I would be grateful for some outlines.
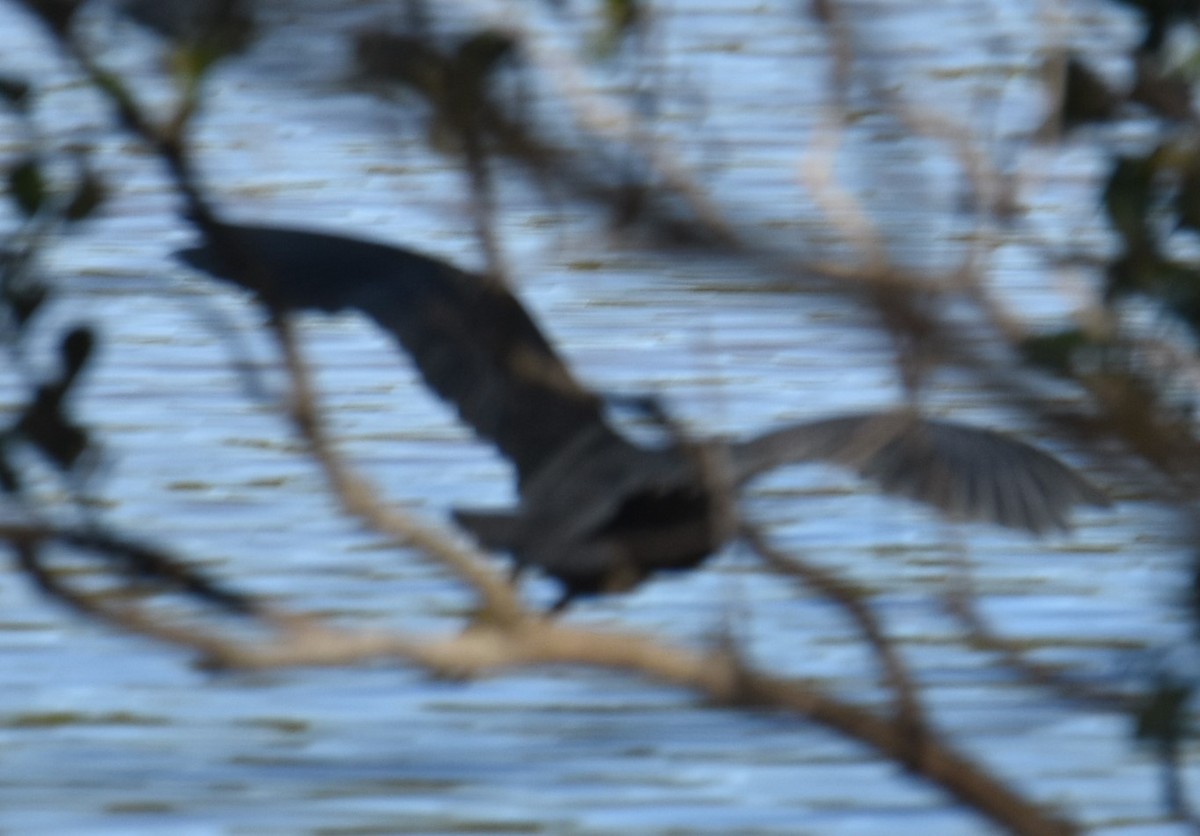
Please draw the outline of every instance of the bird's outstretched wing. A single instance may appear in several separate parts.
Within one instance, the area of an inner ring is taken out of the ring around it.
[[[1110,502],[1102,492],[1057,459],[1028,444],[993,431],[920,417],[909,410],[891,412],[847,415],[793,425],[730,446],[735,478],[739,485],[770,468],[809,461],[826,461],[849,467],[878,484],[886,493],[901,495],[932,505],[955,519],[986,521],[1035,533],[1069,529],[1069,511],[1081,504],[1105,506]]]
[[[331,312],[352,308],[370,317],[399,340],[433,391],[456,406],[462,418],[513,462],[523,483],[582,430],[604,421],[600,400],[577,382],[520,302],[499,281],[464,271],[448,263],[401,248],[326,233],[260,226],[222,225],[229,238],[219,250],[209,244],[179,251],[177,257],[194,267],[257,292],[265,303],[281,310],[313,309]],[[220,256],[228,251],[237,257],[235,266]]]

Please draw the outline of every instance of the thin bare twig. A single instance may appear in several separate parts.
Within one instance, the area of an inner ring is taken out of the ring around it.
[[[1075,832],[1072,827],[1040,811],[973,762],[961,756],[929,730],[923,731],[920,758],[910,759],[912,738],[906,723],[881,720],[871,712],[827,696],[810,684],[753,673],[728,652],[699,653],[667,645],[637,634],[583,630],[545,619],[526,618],[510,623],[480,622],[460,634],[440,637],[383,632],[355,632],[332,627],[317,618],[279,610],[256,601],[249,614],[270,629],[268,635],[249,640],[165,619],[161,611],[149,612],[138,602],[76,591],[43,565],[37,552],[50,532],[9,530],[9,542],[17,551],[20,565],[45,591],[79,612],[124,630],[199,653],[203,664],[214,669],[262,670],[315,666],[345,666],[386,662],[412,664],[442,676],[475,677],[521,668],[559,664],[579,664],[641,674],[660,682],[691,688],[720,703],[784,709],[839,730],[888,756],[908,763],[909,767],[1015,833],[1056,834]]]
[[[346,512],[361,519],[372,528],[433,556],[474,587],[482,597],[485,615],[503,624],[512,625],[530,617],[512,586],[486,564],[478,553],[457,544],[445,533],[417,520],[394,506],[386,506],[376,498],[379,492],[363,477],[354,471],[335,450],[324,428],[306,364],[303,359],[289,319],[286,315],[276,315],[271,324],[280,346],[292,385],[290,411],[294,424],[309,444],[313,454],[324,471],[334,493]]]
[[[323,429],[307,373],[286,318],[276,316],[273,323],[291,380],[291,413],[297,427],[310,444],[343,508],[378,530],[439,559],[480,592],[487,615],[507,624],[528,616],[514,590],[475,553],[452,542],[448,536],[376,500],[376,492],[335,453]],[[192,87],[166,130],[157,127],[121,81],[98,65],[66,31],[51,28],[63,48],[81,66],[93,84],[115,106],[121,126],[148,144],[165,164],[178,190],[185,196],[189,216],[224,260],[254,275],[262,270],[251,252],[244,252],[240,242],[221,224],[198,183],[188,155],[184,139],[188,125],[199,104],[198,87]],[[266,282],[247,282],[249,286],[268,287]]]
[[[920,757],[923,749],[921,745],[927,726],[920,697],[904,662],[861,593],[839,577],[793,555],[786,555],[770,545],[755,526],[743,522],[738,535],[777,573],[799,580],[840,606],[855,623],[874,651],[884,672],[886,683],[894,693],[896,722],[900,727],[908,730],[909,750],[906,754],[908,760]]]
[[[998,654],[1006,665],[1029,683],[1052,691],[1068,699],[1092,705],[1103,710],[1128,713],[1135,707],[1136,699],[1130,694],[1069,678],[1058,668],[1029,659],[1018,643],[1003,637],[994,631],[980,610],[969,566],[964,559],[960,558],[952,575],[951,586],[945,597],[948,609],[967,631],[967,637],[980,648]]]
[[[380,504],[369,486],[336,455],[321,423],[307,372],[286,319],[278,318],[274,325],[293,383],[293,419],[321,462],[344,507],[384,531],[431,551],[478,587],[491,619],[449,639],[341,631],[304,616],[273,612],[263,618],[277,631],[269,640],[250,642],[164,625],[139,606],[82,595],[64,586],[40,564],[30,545],[22,546],[21,558],[33,576],[79,608],[125,628],[200,651],[214,665],[245,668],[403,660],[443,674],[477,675],[522,666],[552,664],[588,664],[643,673],[660,681],[690,687],[718,701],[786,709],[839,730],[902,762],[911,751],[911,737],[904,723],[883,719],[864,709],[832,699],[809,685],[746,671],[729,653],[700,654],[669,647],[643,637],[582,631],[528,616],[513,591],[474,555]],[[931,732],[924,737],[921,757],[909,766],[1004,826],[1021,833],[1065,833],[1075,829],[1047,815],[943,743]],[[147,139],[168,164],[200,227],[220,247],[220,228],[194,183],[180,137],[187,118],[183,113],[170,134],[157,133],[119,86],[89,63],[83,64],[96,83],[113,97],[126,127]],[[706,198],[699,214],[712,224],[722,219],[708,211]],[[881,646],[886,644],[875,624]]]

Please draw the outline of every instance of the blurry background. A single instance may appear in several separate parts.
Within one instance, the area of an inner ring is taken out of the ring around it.
[[[201,106],[188,138],[204,188],[230,218],[333,230],[409,246],[475,269],[496,261],[584,380],[607,391],[656,393],[695,432],[745,434],[788,420],[899,404],[907,397],[895,347],[909,349],[929,413],[1008,430],[1065,458],[1118,500],[1113,511],[1083,513],[1076,533],[1042,542],[984,526],[954,527],[826,467],[789,468],[755,484],[744,507],[779,546],[836,571],[865,591],[912,667],[938,729],[1025,794],[1098,833],[1181,833],[1186,826],[1165,801],[1162,752],[1181,746],[1183,780],[1200,778],[1185,735],[1156,748],[1134,736],[1159,714],[1088,705],[1035,686],[969,637],[946,603],[962,559],[968,562],[982,613],[1032,658],[1139,699],[1191,691],[1194,340],[1195,240],[1190,226],[1195,38],[1188,4],[1092,2],[710,2],[261,0],[235,8],[236,51],[204,72],[180,65],[203,3],[85,3],[71,24],[84,48],[164,121],[189,77],[201,85]],[[0,587],[0,828],[22,832],[619,833],[980,833],[990,825],[937,790],[835,733],[787,716],[706,707],[693,695],[602,670],[542,670],[467,683],[432,681],[418,670],[377,668],[217,676],[191,668],[188,656],[66,614],[7,566]],[[276,406],[283,383],[257,307],[179,266],[169,253],[195,240],[158,159],[116,125],[107,105],[20,2],[0,2],[0,75],[29,84],[21,104],[0,120],[0,160],[10,173],[0,228],[14,237],[29,225],[18,168],[34,152],[50,191],[76,181],[81,156],[104,184],[105,201],[86,221],[53,230],[37,257],[54,293],[0,372],[0,398],[14,415],[29,394],[28,368],[50,373],[63,328],[88,321],[100,340],[73,407],[101,449],[87,488],[98,514],[245,589],[352,626],[416,631],[457,628],[472,599],[443,572],[341,517]],[[513,499],[508,467],[428,394],[393,344],[360,318],[305,317],[302,331],[340,447],[396,501],[441,519],[452,505],[496,505]],[[695,573],[657,578],[629,595],[583,602],[564,616],[573,623],[634,628],[696,647],[730,634],[765,671],[810,678],[851,701],[886,707],[873,657],[842,613],[731,547]],[[464,108],[491,130],[483,167],[456,132]],[[38,500],[50,508],[65,498],[49,467],[27,452]],[[461,90],[474,80],[504,107],[506,134]],[[532,578],[526,594],[544,606],[554,589]],[[246,360],[269,396],[248,392]],[[939,325],[909,319],[905,299]]]

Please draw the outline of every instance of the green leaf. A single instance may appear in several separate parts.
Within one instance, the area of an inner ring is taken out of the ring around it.
[[[1029,337],[1021,343],[1020,350],[1026,361],[1061,375],[1070,375],[1072,368],[1072,362],[1078,350],[1091,344],[1089,337],[1080,329],[1070,329],[1047,334]]]
[[[1189,730],[1187,707],[1193,690],[1188,686],[1165,678],[1156,684],[1153,690],[1145,696],[1135,715],[1135,735],[1137,739],[1158,742],[1177,743]]]
[[[1173,207],[1177,216],[1178,227],[1200,231],[1200,154],[1193,151],[1185,166],[1181,175]]]
[[[9,189],[20,210],[28,217],[35,215],[44,202],[46,195],[45,182],[39,165],[35,158],[29,157],[16,164],[9,172]]]
[[[40,17],[56,34],[64,36],[68,34],[73,17],[75,13],[82,3],[82,0],[26,0],[24,5]]]
[[[72,222],[80,221],[90,216],[104,201],[107,197],[107,190],[102,180],[91,170],[85,169],[82,178],[64,212],[65,219]]]
[[[22,281],[16,286],[5,286],[4,301],[9,307],[16,323],[19,327],[24,325],[36,312],[49,296],[49,292],[43,284],[31,281]]]
[[[0,444],[0,488],[3,492],[11,495],[20,493],[22,486],[16,470],[9,462],[9,454],[5,445]]]
[[[1136,249],[1152,242],[1150,215],[1153,199],[1154,180],[1158,170],[1159,154],[1153,152],[1143,157],[1119,156],[1112,170],[1103,197],[1104,205],[1113,227],[1123,240],[1127,249]]]
[[[1118,114],[1121,104],[1120,98],[1097,73],[1075,55],[1068,56],[1061,107],[1061,117],[1064,126],[1068,128],[1085,123],[1110,121]]]
[[[30,86],[25,80],[8,76],[0,76],[0,97],[16,108],[23,109],[27,102]]]

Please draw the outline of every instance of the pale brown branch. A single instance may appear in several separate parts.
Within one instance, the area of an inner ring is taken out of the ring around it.
[[[762,675],[746,669],[730,652],[701,653],[663,644],[642,635],[581,630],[546,620],[528,619],[513,625],[482,624],[457,635],[438,637],[375,632],[354,632],[328,627],[316,618],[281,612],[264,616],[275,632],[269,639],[248,642],[193,628],[168,624],[133,605],[75,593],[51,580],[61,597],[78,609],[118,627],[200,653],[204,664],[212,668],[250,670],[377,663],[411,663],[440,676],[475,677],[514,669],[557,664],[586,665],[642,674],[656,681],[696,690],[715,702],[786,710],[840,731],[901,763],[1016,834],[1064,834],[1077,832],[1073,826],[1044,813],[927,729],[921,730],[919,756],[915,758],[911,727],[880,718],[867,710],[830,697],[811,684]]]
[[[172,623],[160,612],[150,612],[136,599],[74,591],[40,563],[37,553],[41,540],[36,531],[22,538],[17,531],[10,539],[24,569],[50,594],[82,613],[119,628],[198,653],[203,664],[214,669],[262,670],[314,666],[347,666],[359,664],[413,664],[440,676],[475,677],[528,667],[565,664],[584,665],[640,674],[656,681],[693,690],[718,703],[785,710],[840,731],[908,767],[1014,833],[1055,834],[1075,832],[1072,826],[1043,813],[977,764],[959,754],[931,730],[922,728],[916,748],[911,724],[882,719],[870,711],[830,697],[810,683],[751,672],[731,651],[699,652],[671,646],[642,635],[579,629],[554,621],[530,617],[508,623],[480,622],[455,635],[425,636],[380,632],[355,632],[329,626],[320,619],[256,603],[250,615],[267,630],[263,638],[245,639],[190,624]]]
[[[291,380],[291,414],[302,435],[309,442],[343,508],[377,530],[437,558],[480,592],[487,616],[506,623],[528,617],[513,588],[487,566],[474,552],[456,544],[446,535],[394,508],[386,507],[376,499],[377,492],[336,454],[323,428],[309,376],[286,317],[276,316],[273,323]],[[146,142],[167,166],[178,189],[186,196],[191,219],[220,251],[235,250],[196,182],[182,137],[196,106],[196,91],[182,102],[170,132],[157,128],[116,77],[109,75],[93,61],[84,49],[64,32],[54,32],[64,50],[78,62],[98,90],[104,93],[116,108],[123,127]],[[232,262],[252,271],[256,268],[253,258],[234,251]]]
[[[728,242],[736,241],[737,235],[719,207],[681,159],[675,148],[648,130],[632,108],[587,81],[587,71],[575,57],[538,33],[523,2],[508,2],[499,14],[494,7],[484,10],[471,0],[458,0],[459,4],[490,17],[492,26],[510,34],[521,46],[525,59],[541,70],[540,78],[554,88],[580,128],[587,133],[630,148],[654,171],[656,185],[681,198],[710,233]]]
[[[771,546],[754,525],[742,524],[739,535],[766,563],[776,573],[799,580],[840,606],[855,623],[874,651],[884,672],[886,683],[894,692],[896,723],[909,730],[910,751],[906,753],[909,757],[920,757],[920,744],[926,728],[926,721],[920,697],[904,662],[861,593],[839,577],[815,565],[791,555],[786,555]]]
[[[324,428],[307,365],[303,359],[289,319],[286,315],[277,315],[271,323],[279,342],[291,383],[289,407],[294,423],[311,448],[344,511],[358,518],[373,529],[435,558],[478,591],[487,616],[505,624],[513,624],[529,617],[513,586],[487,566],[479,554],[453,541],[449,535],[393,506],[386,505],[378,500],[379,491],[352,468],[336,451]]]
[[[923,738],[920,761],[909,765],[912,770],[937,784],[963,802],[1013,833],[1029,836],[1061,836],[1080,832],[1080,828],[1068,820],[1057,817],[1013,791],[977,764],[957,752],[932,731]],[[912,745],[904,738],[904,728],[862,709],[829,698],[811,689],[799,687],[795,683],[767,676],[752,674],[745,678],[745,687],[749,695],[764,704],[796,712],[824,725],[841,731],[901,761]]]
[[[837,730],[898,761],[1015,834],[1073,834],[1077,827],[1050,815],[1021,797],[976,763],[958,753],[932,730],[922,731],[918,758],[913,758],[911,731],[905,724],[882,719],[870,711],[830,697],[811,683],[768,676],[747,670],[733,654],[720,651],[704,653],[667,645],[642,635],[581,630],[553,621],[530,619],[508,629],[483,624],[453,636],[413,638],[388,634],[357,634],[327,629],[311,621],[272,644],[227,646],[222,654],[208,659],[217,666],[245,669],[357,663],[400,662],[414,664],[442,676],[472,677],[537,666],[566,664],[599,667],[640,674],[660,683],[689,688],[718,703],[785,710]]]
[[[862,262],[842,277],[880,277],[890,274],[890,260],[884,240],[878,229],[855,196],[841,186],[836,179],[836,158],[842,135],[841,120],[838,114],[827,112],[815,128],[814,137],[800,165],[799,172],[802,181],[830,224],[840,230],[844,239],[862,251]]]

